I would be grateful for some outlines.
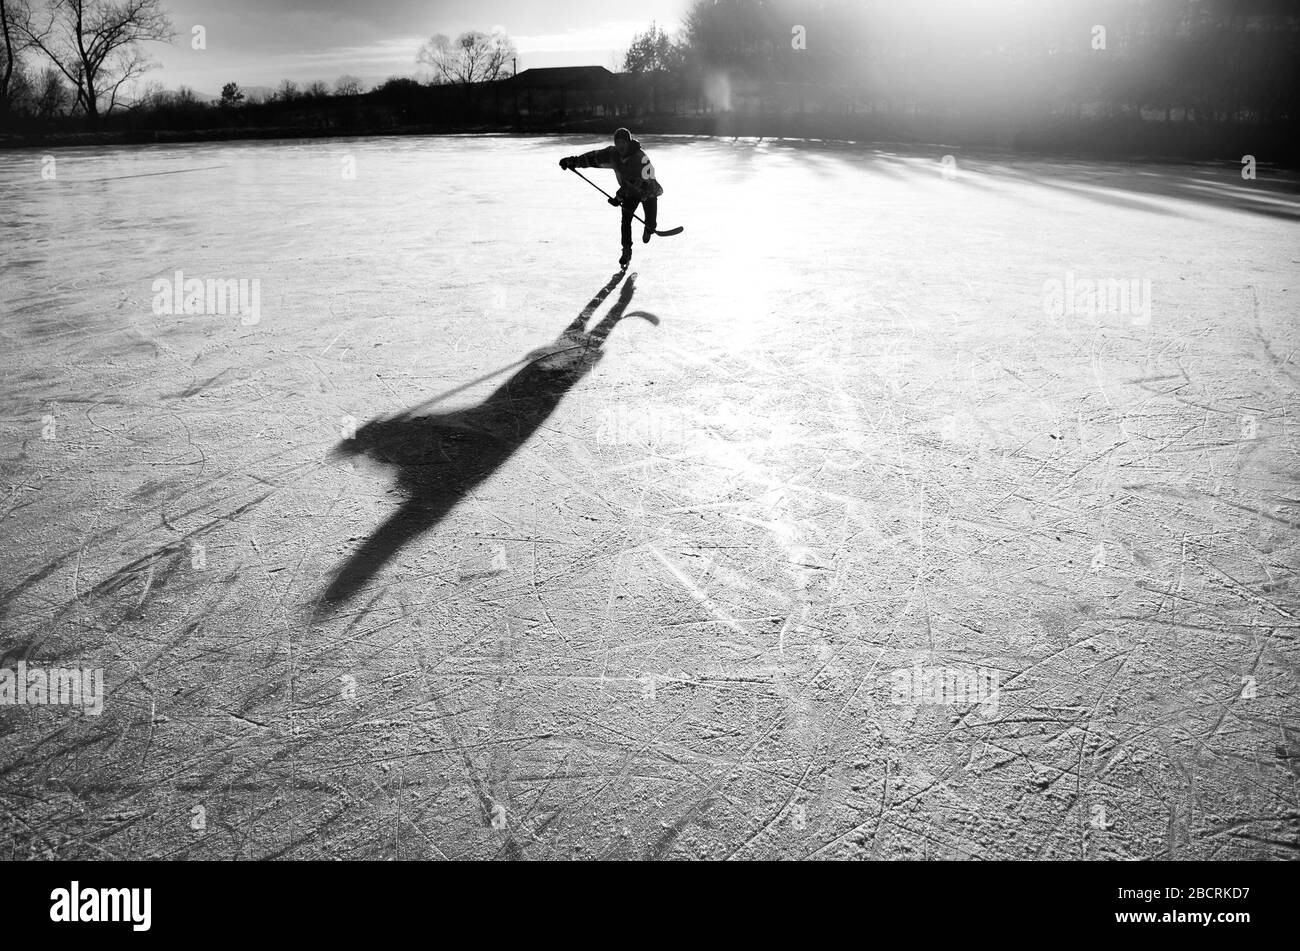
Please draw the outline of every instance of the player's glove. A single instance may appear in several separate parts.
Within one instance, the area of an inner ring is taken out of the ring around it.
[[[619,198],[615,197],[608,198],[608,204],[617,207],[621,206],[621,202]]]
[[[559,160],[559,165],[562,170],[569,170],[576,167],[576,157],[564,157]]]

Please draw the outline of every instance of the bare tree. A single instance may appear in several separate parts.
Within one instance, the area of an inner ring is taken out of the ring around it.
[[[107,113],[116,106],[122,86],[151,68],[139,45],[145,41],[170,42],[175,35],[169,18],[157,0],[48,0],[43,16],[29,13],[18,24],[20,30],[33,47],[40,49],[73,85],[77,105],[83,109],[93,124],[97,123],[103,102]]]
[[[55,67],[46,67],[36,79],[31,89],[32,103],[32,112],[38,119],[47,119],[61,114],[71,105],[73,98],[70,89],[63,83],[63,74]]]
[[[454,42],[442,34],[435,35],[421,47],[417,55],[417,62],[432,68],[436,77],[449,84],[467,84],[496,80],[505,67],[518,53],[506,34],[499,32],[489,34],[478,31],[470,31],[460,35]]]
[[[21,62],[16,66],[12,75],[9,93],[10,99],[9,107],[11,114],[35,115],[36,109],[37,84],[39,76],[25,68]]]
[[[155,80],[145,83],[142,89],[138,91],[132,104],[131,109],[138,112],[147,112],[158,109],[166,103],[170,94],[163,86],[161,82]]]
[[[25,36],[17,27],[17,23],[26,20],[28,15],[25,0],[0,0],[0,52],[0,104],[0,115],[6,115],[10,110],[15,91],[13,87],[17,70],[19,83],[23,79],[18,61],[18,57],[26,47],[30,45]]]
[[[288,79],[284,79],[277,88],[274,97],[276,100],[286,102],[293,101],[300,98],[299,88],[296,82]]]
[[[330,93],[328,85],[324,82],[319,80],[315,80],[308,84],[304,91],[304,96],[308,98],[324,98],[328,97]]]
[[[360,79],[355,76],[346,74],[339,77],[335,82],[334,91],[337,96],[352,96],[359,95],[362,91],[362,84]]]

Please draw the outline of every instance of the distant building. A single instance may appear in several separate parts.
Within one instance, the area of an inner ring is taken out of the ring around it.
[[[527,69],[500,83],[502,90],[515,97],[518,115],[544,120],[601,117],[614,114],[616,110],[618,80],[614,73],[601,66],[576,66]]]

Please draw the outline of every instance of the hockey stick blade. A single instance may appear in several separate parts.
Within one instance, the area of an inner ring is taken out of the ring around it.
[[[684,226],[680,226],[670,230],[662,231],[655,230],[654,234],[661,237],[673,236],[682,233],[684,230]]]

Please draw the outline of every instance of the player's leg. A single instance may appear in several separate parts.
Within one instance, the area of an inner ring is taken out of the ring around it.
[[[632,250],[631,226],[637,203],[635,198],[624,196],[621,208],[621,232],[622,254],[620,258],[620,265],[625,266],[630,262]]]
[[[631,229],[633,218],[637,205],[637,199],[625,196],[622,201],[621,210],[621,240],[623,248],[630,248],[632,244]]]
[[[643,242],[648,243],[650,239],[657,227],[657,197],[651,196],[642,199],[641,203],[644,210],[644,215],[645,227],[643,233]]]

